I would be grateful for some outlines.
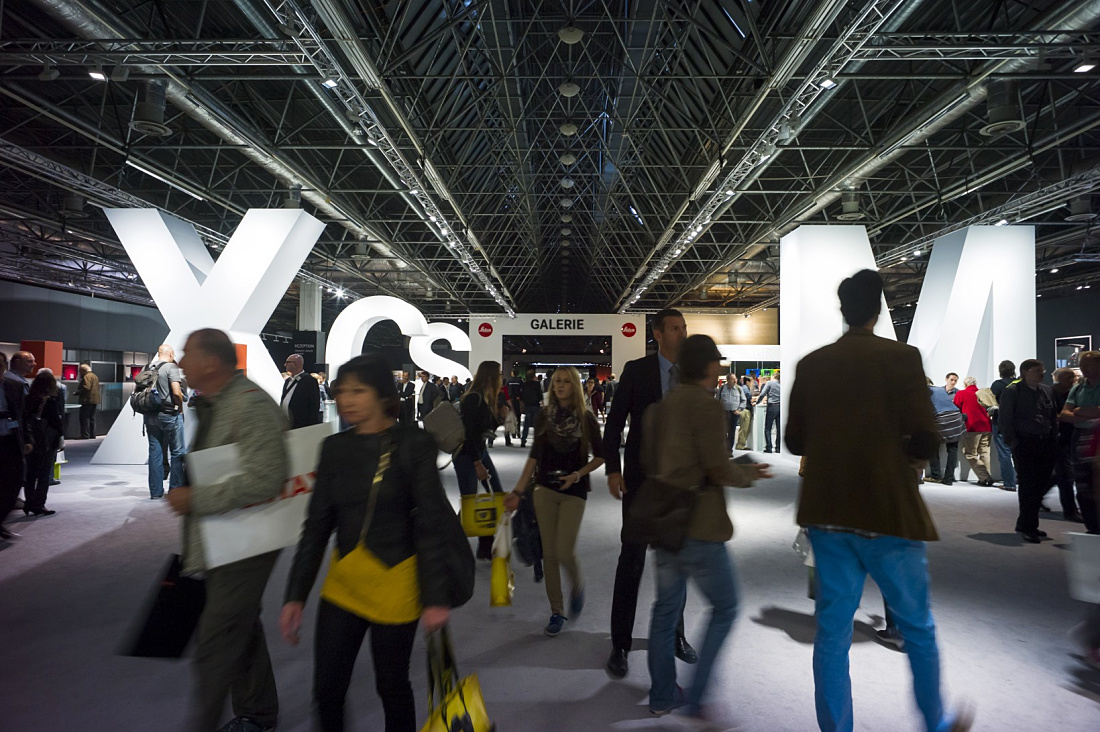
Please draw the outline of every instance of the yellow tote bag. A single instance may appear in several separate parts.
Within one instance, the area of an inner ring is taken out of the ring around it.
[[[445,625],[442,630],[427,637],[427,646],[429,682],[428,718],[420,732],[494,732],[495,726],[489,719],[480,685],[476,675],[471,675],[457,681],[458,672],[455,666],[449,632]]]
[[[500,517],[504,515],[504,492],[488,492],[462,496],[460,517],[463,528],[467,536],[491,536],[495,533]]]
[[[416,556],[414,555],[392,567],[385,564],[367,548],[365,541],[373,516],[384,473],[389,466],[391,451],[386,442],[372,483],[365,522],[356,547],[342,558],[334,551],[333,559],[321,591],[321,598],[347,611],[376,623],[395,625],[416,621],[422,614]]]

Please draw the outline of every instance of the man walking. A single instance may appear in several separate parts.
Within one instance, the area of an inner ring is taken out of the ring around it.
[[[419,373],[422,384],[417,399],[417,418],[422,421],[426,415],[432,411],[442,399],[442,393],[439,387],[432,382],[428,373],[423,371]]]
[[[741,412],[745,407],[744,400],[744,392],[737,383],[734,374],[726,375],[725,383],[719,388],[719,398],[726,416],[727,430],[727,441],[728,448],[732,455],[734,448],[737,430],[739,425]]]
[[[527,378],[521,389],[521,397],[523,421],[521,437],[521,447],[525,447],[530,432],[533,428],[541,408],[543,395],[534,370],[530,368],[527,373]]]
[[[200,425],[192,446],[192,452],[229,444],[237,444],[240,470],[213,485],[179,487],[166,495],[173,510],[183,517],[183,575],[206,575],[206,600],[199,624],[193,664],[194,698],[189,732],[213,732],[218,726],[227,696],[231,696],[235,719],[219,729],[223,732],[267,732],[275,728],[279,710],[277,690],[260,618],[262,594],[280,552],[270,552],[213,568],[207,567],[199,519],[275,498],[282,491],[288,468],[284,441],[285,415],[271,397],[237,370],[236,348],[223,331],[205,328],[188,336],[181,363],[190,385],[202,393],[195,403]]]
[[[449,396],[449,400],[453,403],[459,402],[463,393],[462,385],[459,382],[457,375],[453,375],[450,380],[450,383],[448,388]]]
[[[13,356],[11,369],[5,355],[0,352],[0,522],[4,521],[9,513],[15,508],[20,490],[24,483],[26,466],[24,458],[32,452],[34,444],[29,430],[24,429],[24,405],[29,386],[24,375],[34,369],[35,357],[28,352],[20,351]],[[0,525],[0,540],[11,541],[19,536]]]
[[[151,499],[156,500],[164,497],[164,455],[167,450],[169,457],[169,491],[183,485],[185,445],[183,408],[184,402],[181,386],[182,374],[175,360],[174,348],[164,343],[158,348],[156,360],[147,367],[156,371],[156,381],[154,387],[164,400],[159,412],[143,415],[148,444],[148,482]]]
[[[1082,522],[1074,493],[1073,442],[1074,426],[1060,419],[1059,424],[1059,447],[1052,480],[1057,486],[1064,519],[1068,521]],[[1073,369],[1063,367],[1055,370],[1053,377],[1053,392],[1056,408],[1060,416],[1076,380],[1076,375]]]
[[[652,331],[658,345],[658,353],[626,363],[605,427],[604,438],[604,458],[609,490],[612,496],[622,501],[624,520],[644,480],[641,455],[643,415],[647,407],[659,401],[680,381],[677,362],[681,345],[686,338],[686,323],[681,313],[673,309],[663,309],[653,316]],[[639,587],[645,564],[647,546],[643,543],[623,541],[616,570],[611,620],[612,651],[606,665],[607,674],[616,679],[624,678],[628,671],[627,655],[631,650]],[[684,636],[683,616],[681,611],[675,648],[676,656],[687,663],[696,663],[697,655]],[[630,426],[623,457],[619,453],[624,427],[629,416]]]
[[[284,383],[280,404],[288,419],[291,430],[320,423],[322,419],[319,384],[313,376],[304,372],[304,357],[300,354],[293,354],[285,361],[285,368],[291,375]]]
[[[1078,363],[1083,379],[1071,389],[1060,416],[1061,420],[1074,426],[1074,469],[1078,507],[1087,533],[1100,535],[1100,509],[1097,502],[1094,471],[1097,458],[1096,430],[1100,428],[1100,351],[1088,351],[1080,354]]]
[[[781,400],[780,374],[777,370],[768,382],[763,386],[756,400],[758,406],[763,400],[766,404],[765,423],[765,453],[779,452],[779,432]],[[773,430],[777,436],[773,444]]]
[[[1015,468],[1013,464],[1013,452],[1007,444],[1000,428],[1000,419],[991,414],[992,430],[992,442],[997,452],[1003,489],[1010,492],[1017,489],[1017,477]],[[1000,401],[1007,387],[1016,381],[1016,365],[1010,360],[1004,360],[997,366],[1001,378],[993,382],[990,388],[999,408]],[[1023,368],[1021,363],[1021,374]]]
[[[945,711],[940,688],[940,665],[930,601],[925,542],[939,538],[919,492],[917,462],[926,462],[939,443],[919,350],[873,334],[880,310],[883,283],[879,273],[864,269],[839,285],[840,308],[850,330],[837,341],[807,355],[798,364],[790,399],[785,439],[790,452],[807,458],[796,522],[808,530],[816,564],[816,631],[813,662],[817,719],[822,732],[852,732],[854,723],[848,656],[852,638],[852,625],[868,573],[878,585],[904,639],[912,674],[914,692],[928,732],[954,732],[969,729],[969,719],[954,718]],[[891,397],[853,400],[839,413],[835,407],[836,375],[859,372],[876,382],[867,392]]]
[[[82,363],[79,368],[79,379],[76,393],[80,407],[79,413],[80,433],[80,439],[92,439],[96,437],[95,415],[101,400],[99,378],[93,371],[88,363]]]
[[[1027,543],[1038,544],[1047,534],[1039,530],[1039,511],[1043,497],[1048,489],[1058,453],[1058,413],[1051,387],[1041,382],[1045,374],[1042,361],[1027,359],[1020,364],[1022,380],[1011,383],[1003,392],[999,400],[999,429],[1014,456],[1019,479],[1018,490],[1019,513],[1015,529]]]

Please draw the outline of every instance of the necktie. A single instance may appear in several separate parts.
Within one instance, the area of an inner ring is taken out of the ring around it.
[[[680,381],[680,374],[678,364],[674,364],[669,368],[670,379],[669,383],[670,385],[670,389],[675,387],[679,385]]]

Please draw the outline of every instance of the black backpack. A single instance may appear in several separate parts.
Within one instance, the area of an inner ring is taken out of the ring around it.
[[[135,388],[129,399],[130,406],[136,413],[145,415],[156,414],[160,413],[167,402],[167,395],[160,394],[157,384],[161,364],[154,366],[150,364],[145,366],[135,379]]]

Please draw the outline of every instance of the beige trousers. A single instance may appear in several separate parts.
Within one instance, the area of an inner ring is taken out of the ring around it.
[[[541,486],[535,486],[533,501],[542,541],[545,589],[553,614],[565,615],[561,576],[562,566],[569,575],[574,591],[582,589],[584,584],[575,550],[576,543],[586,504],[584,499]]]
[[[738,432],[735,449],[740,450],[745,450],[747,446],[747,441],[750,433],[753,417],[752,411],[746,408],[743,408],[740,415],[739,420]]]
[[[990,450],[991,432],[967,432],[963,437],[962,443],[965,457],[979,481],[985,481],[991,479],[991,454]]]

